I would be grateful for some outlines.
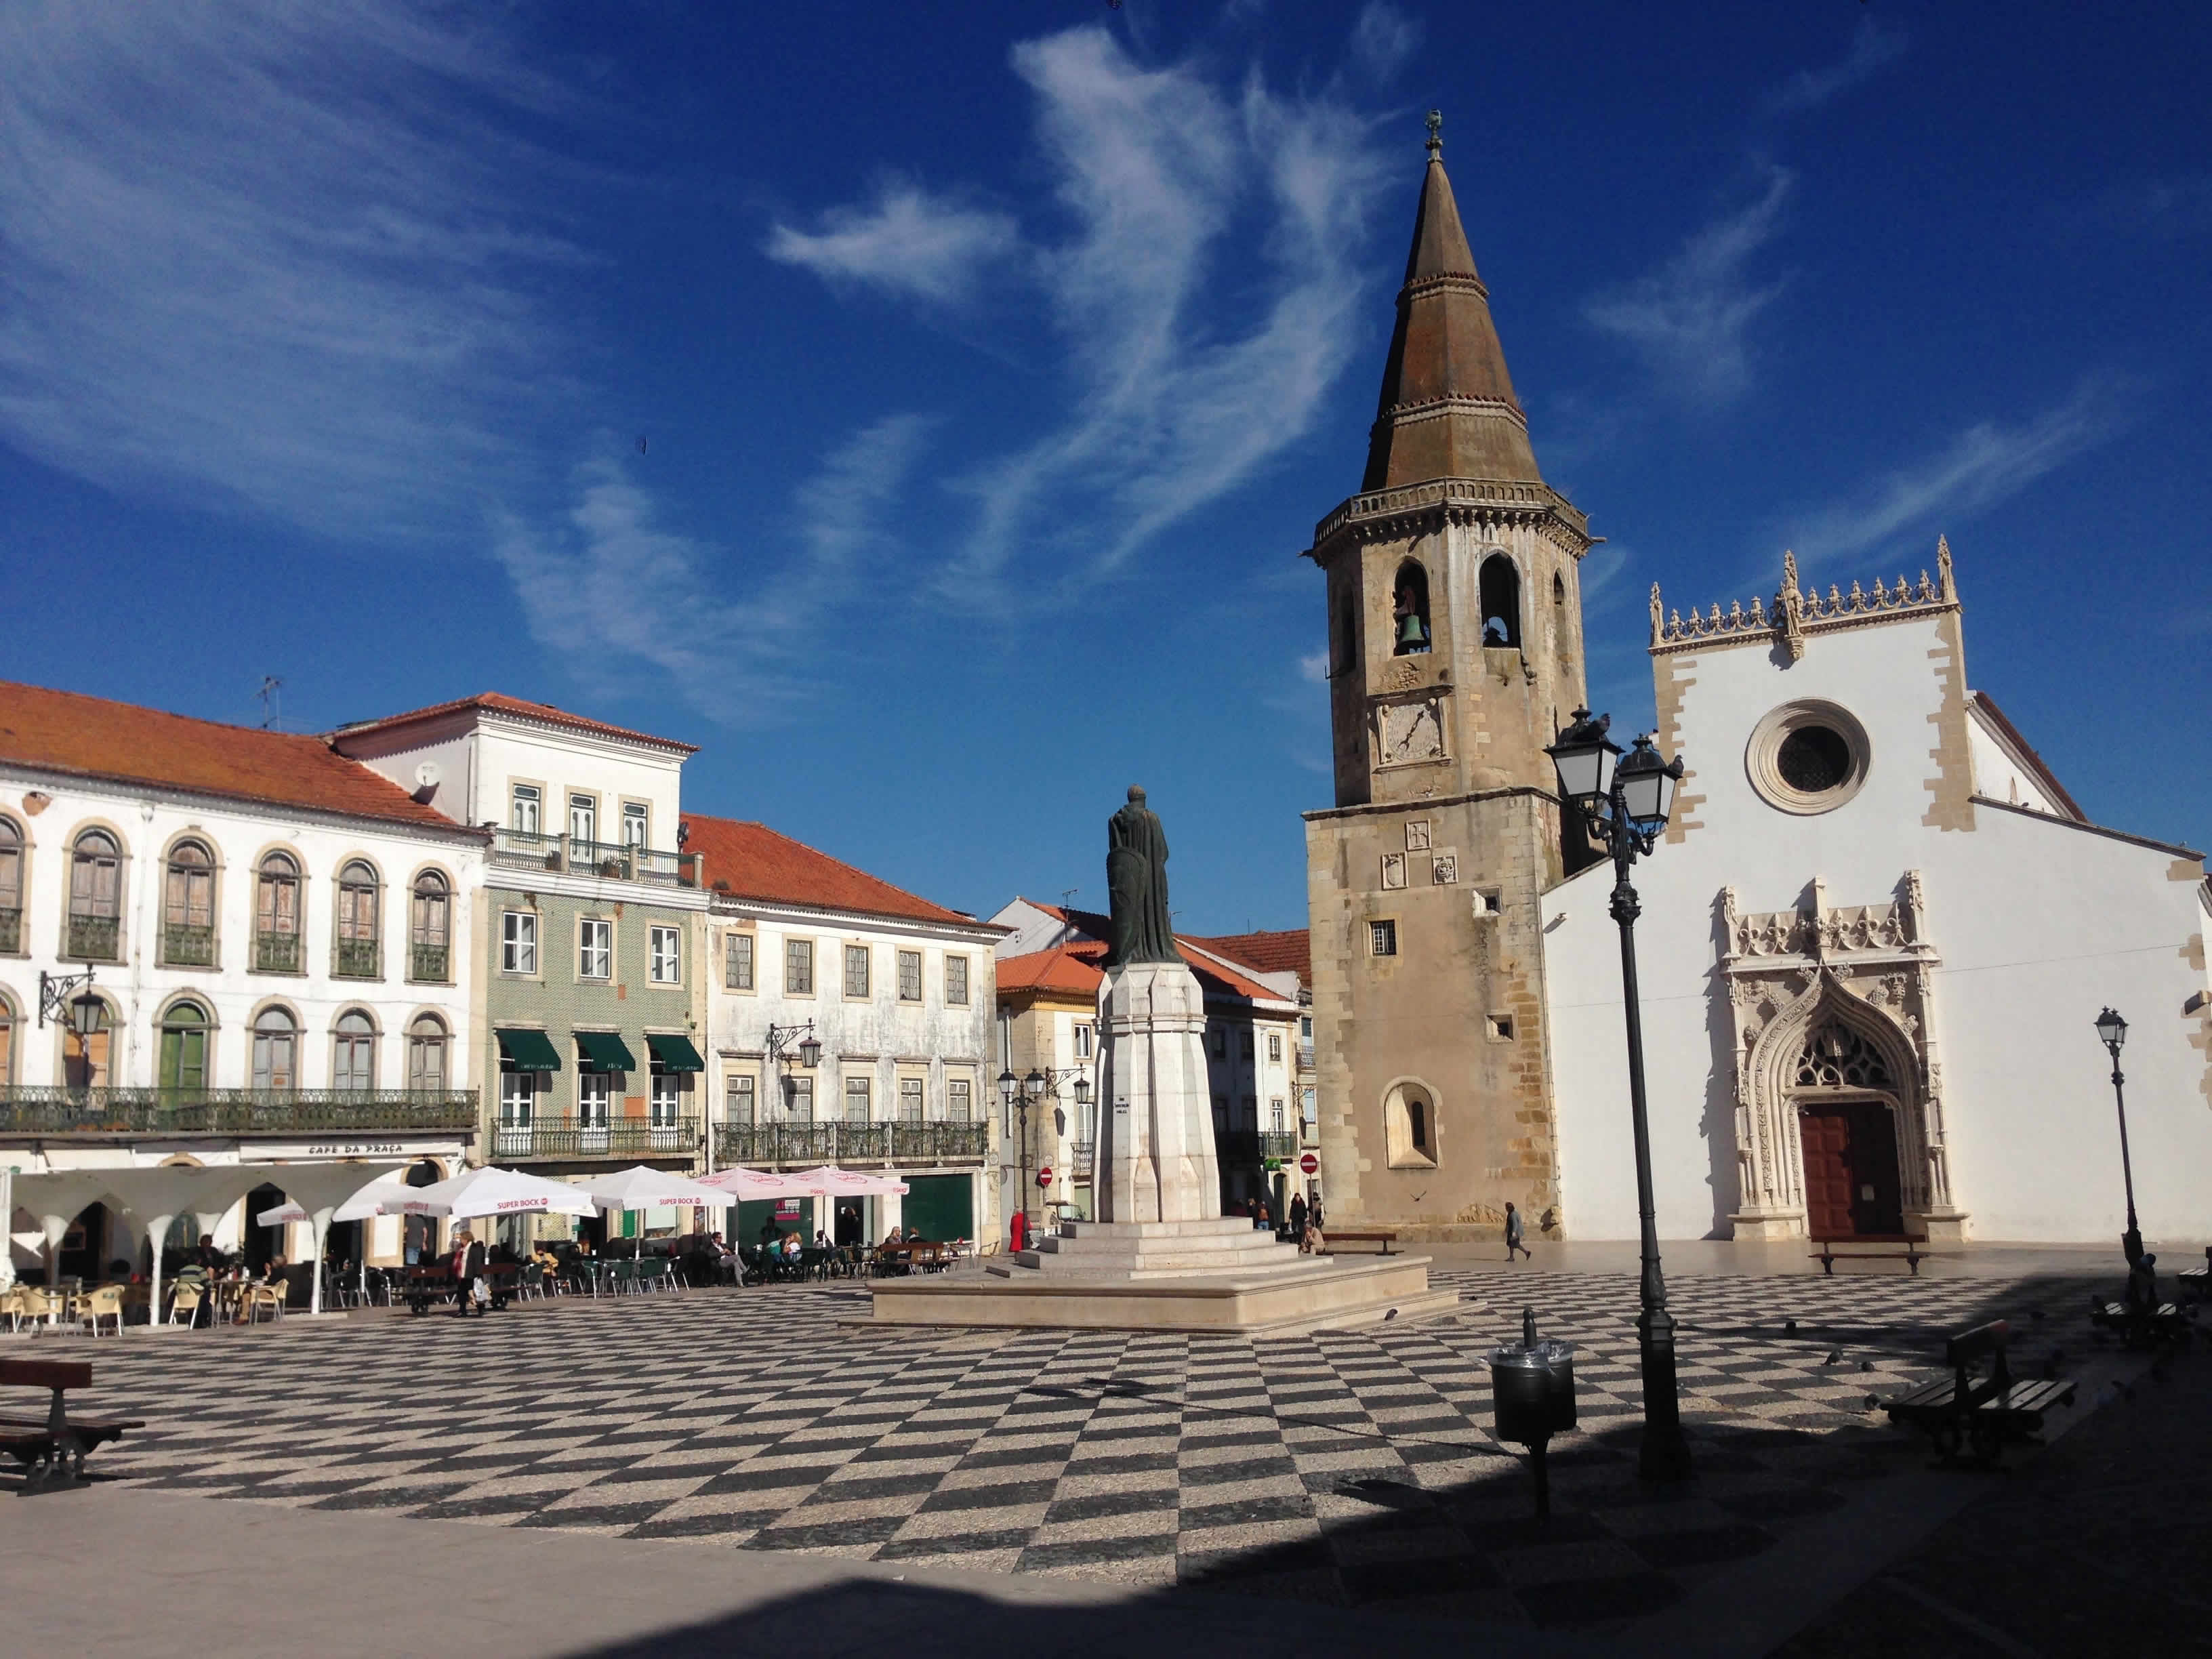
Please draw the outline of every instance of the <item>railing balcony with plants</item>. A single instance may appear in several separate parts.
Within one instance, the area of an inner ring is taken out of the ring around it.
[[[215,960],[215,938],[212,926],[168,923],[162,927],[161,961],[165,966],[213,966]]]
[[[71,915],[67,920],[64,956],[76,959],[111,962],[119,960],[119,919]]]
[[[299,973],[301,969],[301,939],[297,933],[263,932],[255,935],[254,965],[257,971],[276,973]]]
[[[558,871],[563,867],[562,836],[504,828],[495,831],[489,862],[501,867]]]
[[[442,984],[449,981],[450,946],[444,944],[413,943],[410,949],[410,981],[419,983]]]
[[[634,848],[626,844],[596,842],[573,836],[568,842],[568,868],[571,873],[629,881],[635,879]]]
[[[475,1090],[347,1090],[29,1085],[0,1085],[0,1134],[54,1136],[141,1133],[334,1135],[451,1133],[475,1129],[478,1101]]]
[[[494,1160],[544,1162],[588,1159],[690,1158],[701,1146],[701,1125],[698,1118],[681,1118],[672,1123],[625,1118],[586,1121],[571,1116],[540,1116],[527,1123],[500,1123],[493,1130]]]
[[[0,908],[0,953],[13,954],[21,950],[21,912],[19,907]]]
[[[374,939],[341,939],[336,942],[331,971],[336,977],[374,979],[381,977],[380,941]]]
[[[827,1164],[851,1166],[872,1164],[929,1164],[955,1163],[981,1164],[988,1152],[990,1127],[988,1123],[933,1122],[805,1123],[762,1126],[729,1125],[718,1127],[714,1151],[718,1164],[808,1168]]]

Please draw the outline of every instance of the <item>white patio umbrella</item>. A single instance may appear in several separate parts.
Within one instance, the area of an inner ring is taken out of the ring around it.
[[[609,1212],[636,1210],[666,1206],[690,1207],[725,1208],[730,1201],[730,1192],[697,1178],[639,1165],[576,1183],[579,1188],[592,1196],[600,1209]]]
[[[738,1167],[732,1167],[700,1178],[700,1183],[743,1200],[750,1200],[808,1195],[811,1189],[797,1184],[792,1177]]]
[[[289,1201],[263,1211],[256,1218],[256,1224],[264,1228],[309,1221],[311,1218],[308,1212],[295,1201]]]
[[[378,1195],[375,1214],[448,1217],[457,1219],[535,1212],[588,1216],[596,1212],[598,1206],[582,1188],[495,1166],[484,1166],[424,1188],[397,1188],[388,1195]]]
[[[894,1177],[871,1175],[833,1166],[821,1166],[791,1178],[805,1185],[804,1190],[830,1196],[905,1195],[909,1190],[908,1183]]]

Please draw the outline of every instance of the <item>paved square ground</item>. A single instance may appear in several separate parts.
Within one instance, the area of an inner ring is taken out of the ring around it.
[[[2075,1279],[1687,1277],[1673,1283],[1684,1405],[1700,1476],[1686,1493],[1656,1496],[1632,1477],[1638,1405],[1632,1276],[1474,1267],[1435,1273],[1464,1298],[1453,1316],[1286,1340],[1071,1332],[881,1331],[865,1326],[866,1291],[842,1285],[560,1302],[465,1322],[441,1314],[89,1341],[37,1338],[37,1349],[97,1360],[95,1412],[128,1412],[152,1426],[95,1460],[111,1476],[145,1486],[271,1503],[873,1559],[1088,1576],[1546,1625],[1584,1624],[1668,1607],[1704,1573],[1769,1549],[1795,1522],[1840,1507],[1851,1484],[1926,1460],[1867,1405],[1936,1373],[1944,1334],[1996,1316],[2015,1320],[2014,1368],[2034,1375],[2081,1301]],[[1518,1335],[1524,1300],[1547,1334],[1576,1341],[1581,1428],[1553,1443],[1553,1519],[1534,1526],[1526,1463],[1491,1436],[1486,1351]]]

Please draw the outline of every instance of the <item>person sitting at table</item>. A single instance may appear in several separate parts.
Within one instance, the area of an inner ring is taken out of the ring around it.
[[[557,1273],[560,1267],[560,1261],[549,1243],[540,1240],[533,1249],[531,1260],[548,1276]]]
[[[833,1248],[831,1242],[823,1230],[817,1229],[814,1240],[814,1249],[826,1251]]]
[[[224,1265],[223,1254],[215,1247],[211,1235],[203,1234],[191,1258],[204,1270],[211,1273],[220,1270]]]
[[[758,1243],[765,1249],[776,1249],[780,1243],[780,1231],[773,1215],[763,1220],[760,1231]]]

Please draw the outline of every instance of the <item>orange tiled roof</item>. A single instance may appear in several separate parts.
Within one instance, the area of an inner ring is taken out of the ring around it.
[[[976,919],[917,896],[757,823],[687,813],[682,820],[687,832],[684,850],[704,858],[703,875],[709,887],[738,897],[977,927]]]
[[[1302,985],[1311,985],[1310,932],[1305,929],[1256,932],[1229,936],[1189,936],[1193,943],[1261,973],[1296,972]]]
[[[1107,945],[1096,939],[1077,939],[1045,951],[1004,959],[997,966],[997,981],[1001,993],[1032,989],[1054,990],[1093,996],[1103,979]],[[1178,945],[1200,948],[1182,950],[1183,957],[1209,995],[1226,994],[1243,1000],[1282,1002],[1291,1000],[1204,952],[1198,940],[1178,939]]]
[[[471,708],[510,714],[584,731],[695,754],[698,746],[649,734],[580,716],[552,706],[517,698],[498,692],[488,692],[436,705],[343,726],[332,736],[340,738],[421,720]]]
[[[221,724],[97,697],[16,683],[0,682],[0,760],[84,777],[156,786],[234,799],[278,804],[456,830],[461,827],[379,774],[333,751],[323,738]]]

